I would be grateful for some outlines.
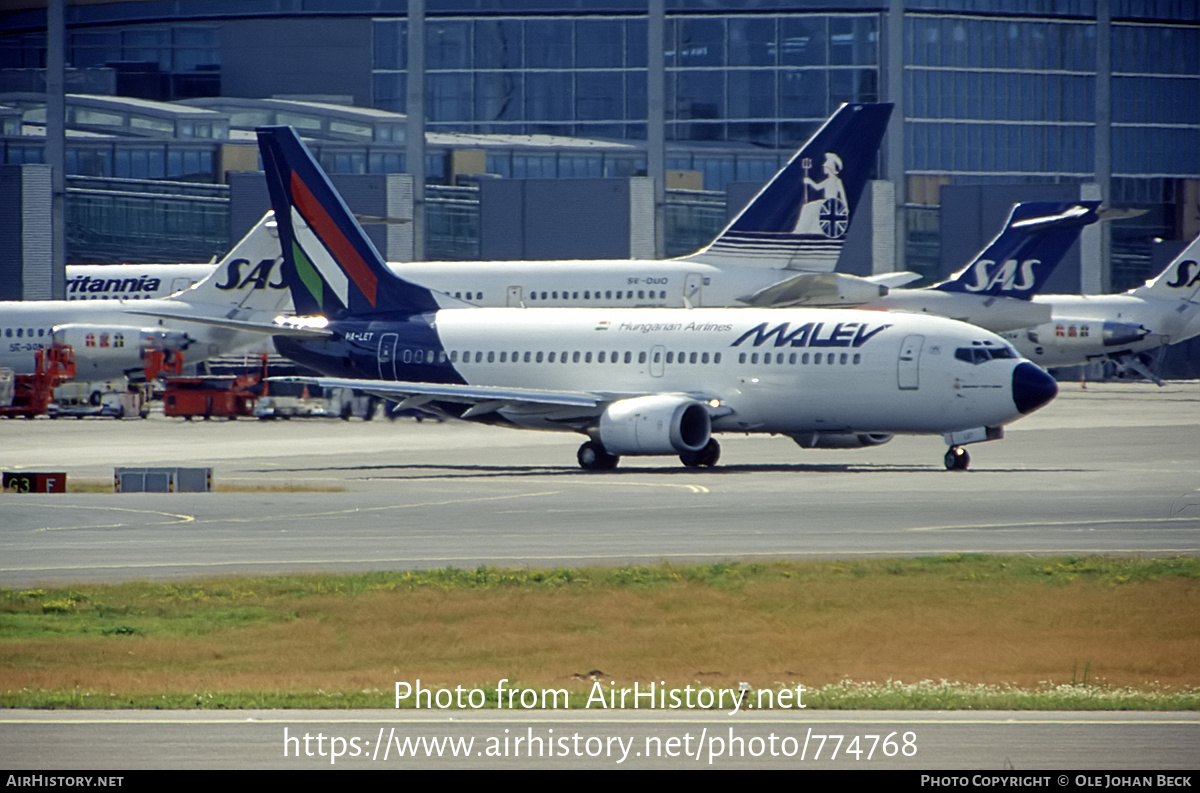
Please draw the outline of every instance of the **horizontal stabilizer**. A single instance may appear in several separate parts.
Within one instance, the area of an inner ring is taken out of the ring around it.
[[[860,277],[836,273],[802,273],[768,286],[750,295],[738,298],[745,304],[758,307],[809,306],[844,306],[857,305],[875,300],[887,293],[887,287]]]
[[[883,273],[862,277],[867,281],[891,288],[901,287],[920,279],[921,275],[911,271],[899,271],[897,272]]]
[[[331,331],[317,324],[303,322],[303,318],[291,318],[277,317],[274,322],[269,323],[218,317],[207,317],[181,312],[135,310],[126,310],[124,313],[183,321],[238,331],[257,333],[273,336],[288,336],[306,338],[328,338],[334,335]]]
[[[1150,210],[1143,208],[1117,208],[1108,207],[1098,210],[1099,219],[1104,221],[1123,220],[1138,217],[1147,214]]]

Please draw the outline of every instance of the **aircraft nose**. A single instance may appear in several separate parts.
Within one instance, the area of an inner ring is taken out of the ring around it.
[[[1030,414],[1050,402],[1058,393],[1057,383],[1049,374],[1031,362],[1022,362],[1013,370],[1012,392],[1014,403],[1021,414]]]

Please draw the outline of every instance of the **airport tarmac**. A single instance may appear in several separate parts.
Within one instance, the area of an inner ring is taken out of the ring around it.
[[[582,472],[574,462],[581,436],[509,430],[454,422],[301,420],[188,422],[156,415],[146,420],[0,420],[0,470],[66,471],[70,482],[91,481],[106,487],[117,465],[212,466],[215,484],[241,491],[194,494],[0,494],[0,587],[87,580],[162,579],[218,574],[515,565],[547,566],[778,557],[814,558],[978,552],[1041,553],[1193,554],[1200,549],[1200,382],[1167,384],[1064,384],[1056,402],[1010,427],[1004,440],[971,446],[971,471],[944,471],[940,437],[900,437],[880,447],[855,450],[803,450],[785,437],[722,437],[722,462],[712,470],[685,469],[675,458],[625,458],[613,472]]]
[[[940,777],[942,784],[960,787],[1054,787],[1062,789],[1147,784],[1142,777],[1132,783],[1133,770],[1169,772],[1174,786],[1193,786],[1200,719],[1193,713],[1138,712],[750,711],[745,712],[653,710],[640,710],[432,711],[7,711],[0,713],[0,736],[8,756],[43,774],[50,769],[357,769],[393,770],[426,769],[723,769],[884,770],[908,772],[914,786],[921,783],[919,771],[989,772]]]

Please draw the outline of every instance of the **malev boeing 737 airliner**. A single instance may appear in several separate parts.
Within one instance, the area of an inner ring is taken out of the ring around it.
[[[715,432],[783,433],[804,447],[872,445],[887,441],[891,433],[942,434],[951,447],[946,456],[947,467],[966,468],[964,444],[1002,437],[1002,426],[1045,405],[1058,391],[1053,379],[992,333],[941,317],[827,309],[521,309],[465,307],[458,301],[391,274],[315,161],[290,127],[259,129],[260,147],[284,253],[284,274],[300,317],[286,323],[291,334],[275,338],[280,352],[328,376],[312,380],[324,386],[351,387],[463,419],[524,428],[578,432],[589,437],[577,454],[585,469],[611,468],[621,455],[677,455],[688,466],[714,465],[720,455]]]
[[[21,374],[34,373],[36,351],[54,342],[71,346],[75,352],[77,381],[101,381],[133,375],[144,369],[147,349],[183,352],[186,360],[194,362],[229,352],[261,340],[261,334],[238,331],[238,320],[266,321],[280,311],[280,296],[265,291],[231,295],[215,288],[215,274],[208,279],[172,297],[158,300],[52,301],[13,301],[0,303],[0,366]],[[278,240],[266,229],[273,221],[266,215],[249,235],[231,250],[223,262],[273,260],[278,254]],[[198,324],[188,321],[202,315],[208,322]],[[226,325],[218,327],[212,320],[221,320]]]
[[[403,278],[481,306],[540,307],[564,306],[647,307],[853,305],[882,296],[888,288],[916,279],[914,273],[889,273],[865,278],[833,272],[892,112],[890,104],[854,104],[842,106],[710,245],[690,256],[665,260],[601,260],[390,263],[389,267]],[[111,295],[150,296],[153,288],[166,289],[208,265],[189,265],[189,269],[167,265],[85,266],[67,268],[72,298],[97,299]],[[221,264],[216,286],[223,291],[286,289],[270,258]]]

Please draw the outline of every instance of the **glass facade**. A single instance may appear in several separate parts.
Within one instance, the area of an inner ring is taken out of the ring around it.
[[[1158,177],[1182,173],[1200,175],[1200,141],[1197,131],[1200,126],[1200,27],[1185,28],[1153,24],[1114,24],[1112,40],[1112,110],[1114,175],[1129,177]]]
[[[65,150],[65,172],[69,176],[172,180],[211,183],[218,180],[216,151],[214,146],[188,146],[170,142],[141,143],[132,141],[99,141],[83,143],[72,141]],[[0,141],[0,160],[9,164],[44,163],[44,147],[42,142],[21,142],[18,137]]]
[[[480,133],[549,134],[596,138],[645,139],[647,107],[647,32],[645,15],[572,18],[497,16],[427,20],[426,51],[428,119],[432,129]],[[800,142],[842,101],[875,101],[879,99],[879,13],[852,15],[756,15],[749,18],[675,15],[667,19],[664,37],[667,139],[677,141],[733,141],[761,146],[789,148]],[[373,21],[373,88],[376,108],[404,112],[407,23],[402,19],[380,19]]]
[[[157,181],[78,178],[68,179],[66,207],[67,257],[73,263],[142,262],[162,262],[166,252],[175,261],[204,261],[223,254],[229,247],[228,188],[222,185],[187,185]]]
[[[1108,135],[1109,202],[1150,211],[1139,221],[1113,224],[1112,289],[1135,286],[1147,277],[1152,240],[1181,236],[1174,204],[1179,181],[1200,178],[1200,27],[1179,22],[1197,18],[1197,5],[1167,25],[1153,20],[1174,4],[1112,2],[1108,63],[1103,63],[1093,2],[1039,4],[999,0],[919,0],[916,8],[976,12],[1019,12],[1027,18],[989,16],[973,13],[909,13],[905,20],[905,169],[908,175],[907,201],[922,204],[937,200],[935,191],[922,190],[914,177],[944,177],[949,183],[1080,182],[1103,181],[1098,135]],[[929,221],[909,219],[908,226],[909,268],[930,267]]]
[[[907,171],[920,173],[1040,175],[1048,180],[1089,180],[1095,172],[1098,64],[1095,21],[1044,20],[1030,21],[911,15],[906,20]],[[1200,173],[1200,149],[1195,145],[1200,117],[1200,28],[1117,23],[1112,26],[1111,87],[1113,174],[1135,176]]]
[[[165,100],[220,94],[221,28],[219,24],[144,24],[128,26],[68,29],[65,60],[74,68],[110,67],[116,70],[116,84],[118,94]],[[45,33],[37,32],[10,36],[0,36],[0,68],[45,68]]]
[[[1094,22],[1055,20],[1027,21],[913,14],[905,19],[906,170],[910,173],[1005,176],[1039,176],[1048,181],[1084,181],[1094,173],[1096,52]]]

